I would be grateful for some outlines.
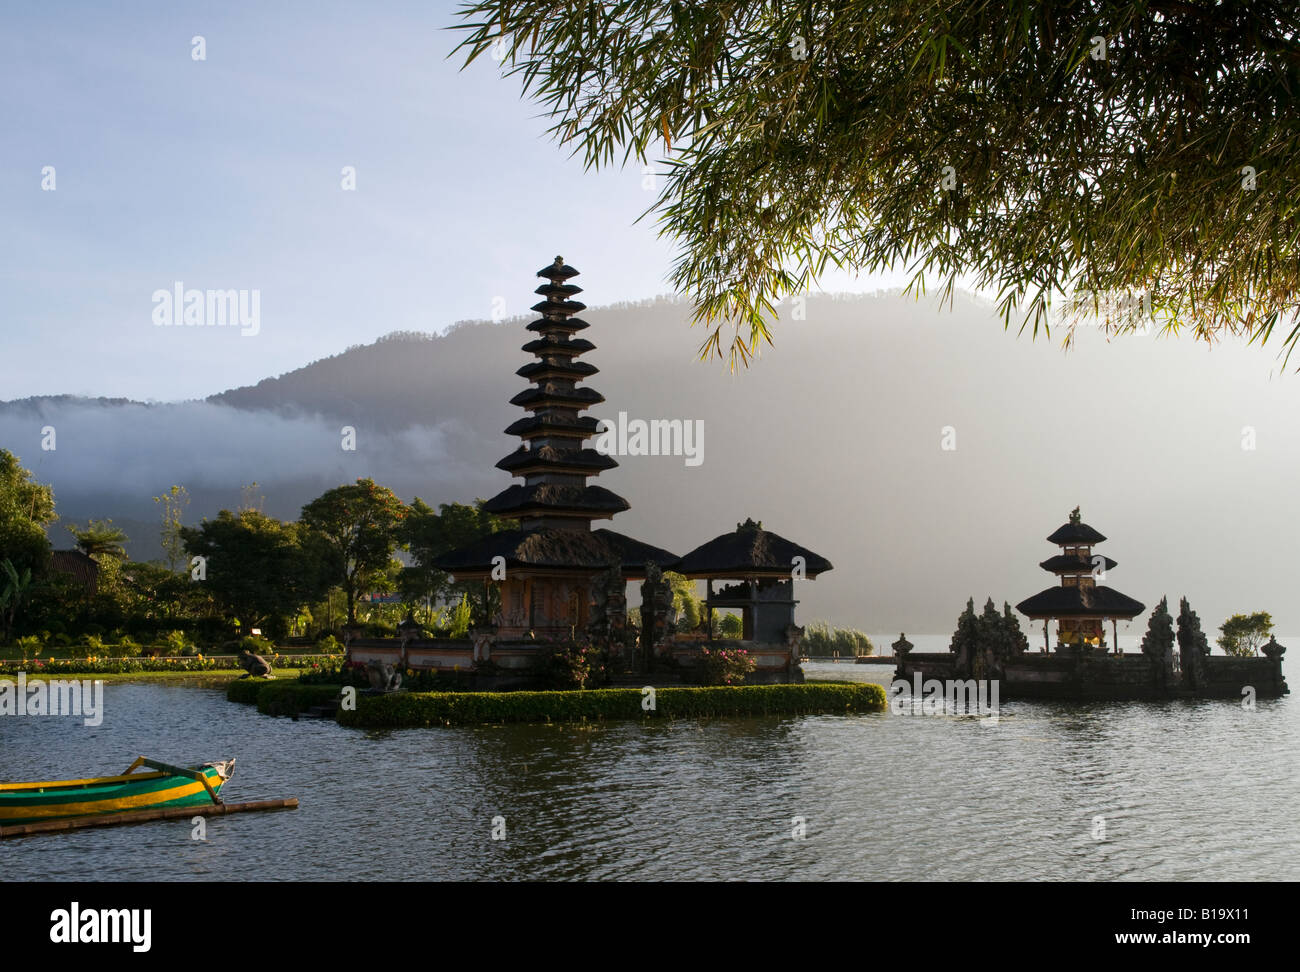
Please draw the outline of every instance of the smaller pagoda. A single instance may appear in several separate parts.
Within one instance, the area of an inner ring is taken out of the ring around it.
[[[1104,625],[1108,618],[1112,624],[1113,643],[1118,651],[1117,624],[1118,619],[1130,621],[1146,609],[1142,603],[1113,589],[1096,583],[1097,577],[1117,566],[1117,562],[1103,555],[1093,553],[1093,546],[1107,540],[1103,534],[1081,521],[1080,509],[1076,506],[1066,522],[1046,539],[1061,547],[1061,553],[1040,563],[1040,567],[1060,578],[1060,585],[1051,587],[1019,603],[1017,609],[1031,619],[1043,621],[1044,651],[1048,649],[1048,621],[1056,620],[1058,628],[1057,651],[1105,650]]]
[[[803,629],[795,624],[794,578],[801,577],[810,579],[833,568],[827,559],[792,541],[764,529],[761,523],[748,518],[733,531],[714,538],[683,556],[671,569],[692,580],[705,579],[708,638],[713,640],[713,610],[723,608],[739,610],[742,620],[741,643],[752,645],[760,652],[760,667],[787,668],[797,665]],[[735,581],[715,589],[714,580]]]

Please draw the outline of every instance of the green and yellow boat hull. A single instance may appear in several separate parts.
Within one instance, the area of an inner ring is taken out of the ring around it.
[[[194,767],[179,767],[140,757],[123,775],[63,781],[21,783],[0,783],[0,828],[60,819],[166,808],[221,804],[220,789],[232,775],[235,760],[209,763]],[[152,772],[133,772],[141,766]]]

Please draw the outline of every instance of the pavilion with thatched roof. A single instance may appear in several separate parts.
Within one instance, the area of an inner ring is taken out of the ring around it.
[[[713,631],[713,611],[718,608],[739,609],[742,620],[742,641],[768,645],[781,645],[796,650],[802,630],[794,624],[794,609],[798,602],[794,595],[794,580],[814,577],[833,568],[827,559],[796,543],[763,528],[761,522],[748,519],[732,531],[710,540],[683,556],[671,569],[690,579],[704,579],[707,585],[706,604],[710,637]],[[733,580],[732,584],[715,589],[714,580]]]

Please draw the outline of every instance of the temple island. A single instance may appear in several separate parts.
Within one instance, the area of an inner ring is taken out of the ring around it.
[[[593,524],[630,509],[626,499],[587,480],[618,467],[615,458],[584,444],[601,430],[598,420],[582,413],[606,400],[585,383],[599,370],[581,358],[596,347],[581,335],[590,325],[576,316],[586,306],[573,298],[583,290],[571,282],[579,272],[559,257],[536,274],[545,281],[534,291],[543,299],[531,308],[541,316],[526,326],[532,337],[521,349],[536,358],[516,371],[532,385],[510,400],[527,413],[504,431],[521,445],[495,465],[520,481],[487,500],[484,509],[518,525],[441,556],[435,565],[460,581],[483,584],[484,603],[492,605],[491,624],[471,629],[467,639],[429,639],[412,623],[403,625],[398,639],[369,639],[345,632],[349,660],[404,669],[473,672],[475,688],[529,687],[549,644],[580,641],[605,653],[614,683],[672,682],[687,677],[704,652],[726,647],[746,650],[757,664],[745,681],[759,684],[803,681],[799,645],[804,630],[795,623],[796,585],[832,568],[829,560],[748,520],[680,557],[660,547]],[[698,630],[676,630],[671,589],[662,574],[669,570],[706,583],[705,616]],[[741,640],[716,638],[715,611],[737,610],[742,620]],[[639,582],[641,627],[629,626],[628,582]]]
[[[1176,624],[1164,599],[1154,608],[1139,652],[1121,652],[1118,646],[1117,621],[1130,621],[1145,612],[1143,603],[1099,583],[1118,563],[1092,550],[1107,538],[1083,521],[1077,507],[1066,522],[1046,539],[1062,551],[1039,564],[1061,582],[1018,603],[1017,610],[1034,622],[1042,621],[1043,646],[1034,652],[1007,604],[999,613],[990,599],[978,616],[971,601],[959,621],[948,652],[919,654],[903,634],[893,646],[897,679],[998,679],[1001,698],[1128,699],[1279,697],[1289,692],[1281,670],[1285,648],[1272,639],[1257,657],[1212,656],[1197,615],[1183,598]],[[1051,643],[1049,624],[1056,625],[1056,644]],[[1105,641],[1106,622],[1110,622],[1112,643]]]

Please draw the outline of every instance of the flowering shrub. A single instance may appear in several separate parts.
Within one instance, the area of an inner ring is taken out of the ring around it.
[[[606,668],[603,653],[592,647],[589,643],[577,641],[553,642],[544,648],[540,658],[540,673],[548,685],[556,689],[583,689],[602,684],[606,681]]]
[[[357,687],[370,687],[365,663],[354,661],[342,662],[340,658],[326,658],[319,661],[305,665],[299,675],[298,682],[305,684],[322,684],[349,685]]]
[[[62,674],[122,674],[145,672],[209,671],[220,668],[228,668],[229,664],[219,664],[211,659],[201,657],[189,658],[115,658],[98,656],[79,659],[50,659],[43,664],[26,660],[0,665],[0,676],[12,676],[24,671],[31,673],[33,666],[38,667],[43,675],[55,676]]]
[[[703,647],[695,671],[695,679],[700,685],[713,686],[738,685],[744,683],[747,675],[756,670],[756,661],[743,649],[719,648]]]
[[[104,654],[72,659],[49,659],[43,663],[31,657],[0,662],[0,677],[14,676],[21,671],[31,673],[34,667],[40,666],[43,674],[121,674],[163,672],[208,672],[217,670],[230,671],[239,669],[237,661],[231,656],[210,657],[201,653],[195,656],[171,657],[152,655],[143,657],[115,658]],[[309,656],[287,657],[280,656],[269,659],[274,669],[307,669],[338,665],[338,656]],[[338,683],[341,679],[335,670],[332,677],[320,679],[324,682]],[[369,685],[362,671],[360,684]]]

